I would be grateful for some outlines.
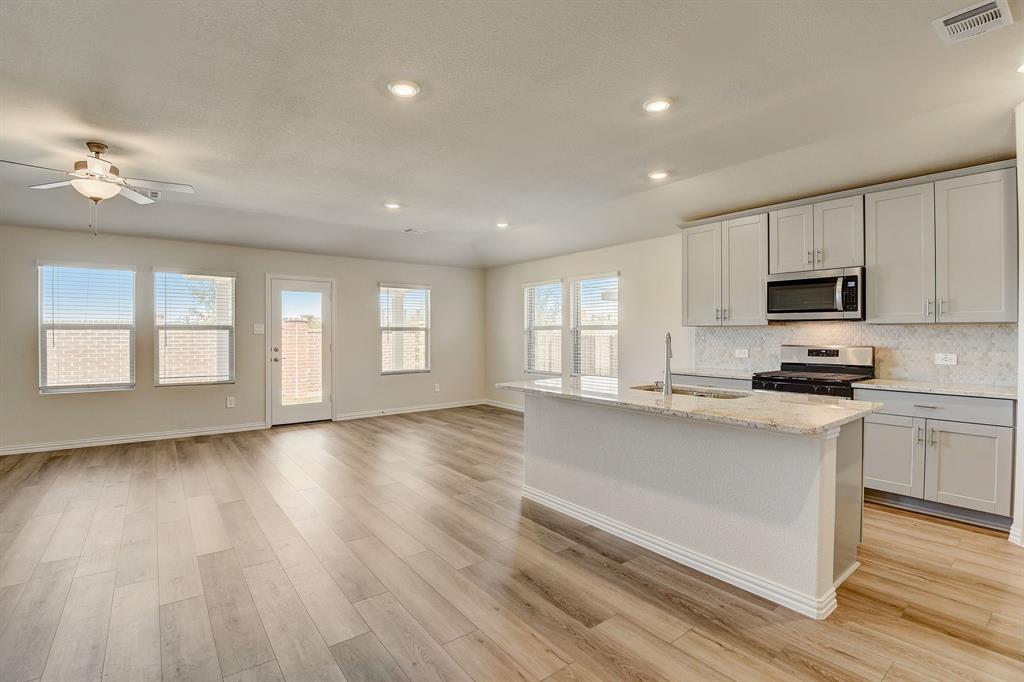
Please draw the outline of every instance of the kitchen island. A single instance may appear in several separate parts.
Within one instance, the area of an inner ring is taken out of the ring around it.
[[[525,393],[525,496],[693,568],[814,618],[825,618],[836,606],[836,588],[857,568],[856,547],[862,535],[862,419],[882,405],[797,394],[677,386],[669,399],[641,383],[587,378],[570,380],[553,379],[498,384],[497,388]]]

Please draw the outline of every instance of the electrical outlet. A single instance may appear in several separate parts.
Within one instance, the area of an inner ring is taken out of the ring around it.
[[[937,353],[934,357],[934,363],[937,365],[957,365],[957,354],[948,353],[946,354]]]
[[[227,396],[226,401],[226,408],[236,408],[236,401],[235,396]]]
[[[734,350],[734,358],[749,358],[749,350],[745,348],[738,348]]]
[[[440,383],[434,383],[433,391],[438,394],[441,390],[441,387]]]
[[[265,328],[264,324],[260,323],[253,323],[253,335],[265,335]]]

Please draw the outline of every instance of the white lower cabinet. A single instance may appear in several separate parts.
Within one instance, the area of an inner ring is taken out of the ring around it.
[[[1007,427],[927,420],[927,451],[924,476],[924,499],[941,503],[1007,516],[1011,513],[1011,479],[1013,444],[1013,429]]]
[[[883,402],[887,414],[870,414],[864,421],[864,484],[867,488],[1003,516],[1011,515],[1014,429],[1007,425],[973,423],[956,419],[978,419],[1007,424],[1006,414],[1012,415],[1012,401],[964,397],[924,395],[874,390],[855,390],[855,399]],[[941,412],[944,419],[934,419],[921,416],[925,412]]]
[[[902,416],[873,414],[864,419],[864,485],[869,488],[919,498],[924,496],[925,470],[925,442],[924,438],[925,420]]]

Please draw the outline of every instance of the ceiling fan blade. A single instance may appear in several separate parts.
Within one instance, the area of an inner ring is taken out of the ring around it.
[[[144,205],[154,203],[154,200],[146,196],[127,186],[122,186],[120,193],[120,195],[138,204]]]
[[[29,186],[30,189],[50,189],[67,186],[71,186],[71,181],[62,181],[56,182]]]
[[[64,174],[68,174],[66,171],[44,167],[13,161],[0,159],[0,163],[3,163],[31,168],[48,171],[61,173]]]
[[[175,192],[194,194],[195,190],[191,185],[142,179],[127,178],[126,181],[131,184],[140,188],[160,191]]]

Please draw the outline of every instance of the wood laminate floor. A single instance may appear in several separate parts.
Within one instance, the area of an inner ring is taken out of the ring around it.
[[[839,592],[839,609],[826,621],[812,621],[519,497],[522,467],[522,416],[485,406],[207,437],[0,457],[0,681],[208,680],[225,682],[343,680],[579,680],[1024,680],[1024,552],[1000,535],[869,506],[860,568]]]

